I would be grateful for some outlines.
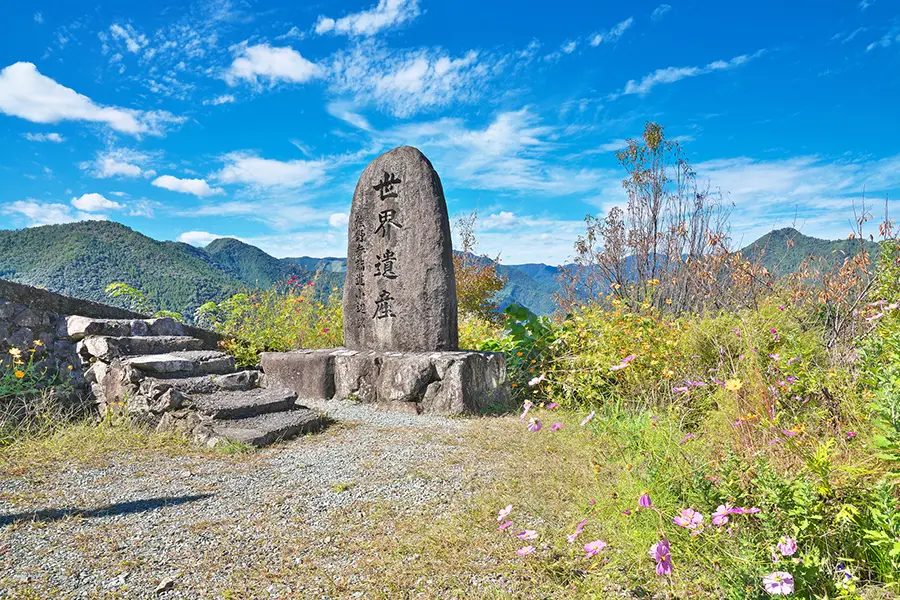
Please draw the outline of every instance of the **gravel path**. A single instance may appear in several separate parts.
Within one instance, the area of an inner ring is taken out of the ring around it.
[[[380,412],[366,406],[324,401],[311,406],[336,420],[324,433],[292,440],[247,456],[123,457],[108,468],[70,468],[44,481],[18,477],[0,481],[0,598],[264,598],[345,597],[332,592],[353,558],[333,550],[342,519],[365,519],[388,505],[392,515],[438,511],[491,477],[483,468],[474,473],[463,442],[470,421]],[[275,572],[314,564],[315,574],[291,588],[272,576],[273,584],[228,596],[244,573]],[[157,593],[160,583],[171,589]]]

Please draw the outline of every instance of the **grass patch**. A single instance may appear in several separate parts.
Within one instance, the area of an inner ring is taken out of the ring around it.
[[[336,482],[331,484],[332,490],[336,493],[341,493],[349,490],[355,487],[356,483],[352,481],[348,481],[344,482]]]
[[[75,464],[82,466],[104,466],[123,454],[161,454],[167,456],[202,455],[207,452],[190,444],[187,440],[173,434],[161,434],[139,424],[128,422],[114,424],[104,423],[98,424],[85,420],[59,426],[45,435],[27,436],[0,448],[0,477],[24,476],[39,473],[49,474]]]

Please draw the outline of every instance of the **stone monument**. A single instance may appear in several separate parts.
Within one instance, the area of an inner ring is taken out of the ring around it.
[[[395,410],[449,414],[477,412],[494,403],[505,403],[510,397],[503,354],[458,350],[457,304],[449,220],[441,180],[429,160],[418,149],[404,145],[378,157],[364,169],[355,190],[349,221],[347,267],[343,295],[344,347],[326,350],[301,350],[284,353],[263,353],[261,363],[268,385],[286,387],[297,392],[300,400],[350,398]]]
[[[381,155],[364,170],[355,190],[349,221],[347,261],[343,306],[345,347],[356,350],[435,351],[458,350],[457,305],[449,219],[440,179],[428,159],[416,148],[403,146]]]

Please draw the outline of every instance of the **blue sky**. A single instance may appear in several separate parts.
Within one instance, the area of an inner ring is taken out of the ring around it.
[[[898,198],[900,178],[900,3],[893,0],[739,2],[666,0],[661,2],[412,0],[325,0],[318,2],[200,0],[196,2],[7,2],[0,28],[0,229],[100,218],[117,220],[154,238],[204,244],[216,237],[235,236],[278,256],[340,256],[345,253],[346,217],[357,177],[369,160],[399,144],[417,145],[431,159],[442,178],[451,216],[478,208],[480,249],[509,263],[565,261],[588,213],[598,214],[623,201],[615,152],[625,138],[639,135],[646,120],[657,120],[682,143],[701,180],[721,189],[733,205],[732,236],[746,244],[772,228],[794,224],[810,236],[844,237],[863,193],[882,210],[884,197]]]

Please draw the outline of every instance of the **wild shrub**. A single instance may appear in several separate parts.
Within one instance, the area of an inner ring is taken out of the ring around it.
[[[198,323],[225,336],[224,349],[234,357],[240,366],[251,367],[259,363],[259,353],[267,351],[287,351],[302,348],[323,348],[340,346],[343,341],[342,301],[337,287],[325,291],[317,289],[317,280],[303,282],[295,276],[269,289],[239,294],[219,303],[208,302],[198,310]]]

